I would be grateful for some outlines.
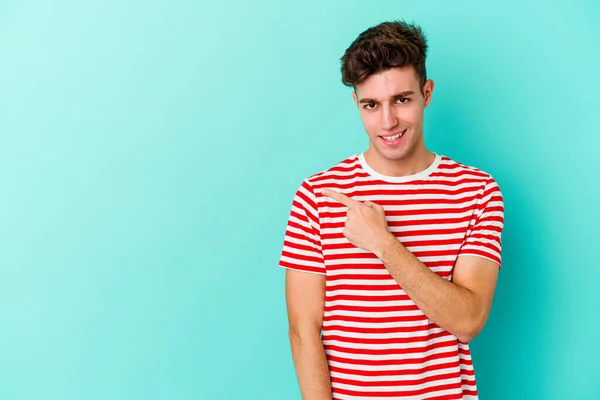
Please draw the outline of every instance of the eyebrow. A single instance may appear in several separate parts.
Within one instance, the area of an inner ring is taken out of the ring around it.
[[[412,91],[404,91],[391,96],[392,99],[396,99],[406,97],[410,95],[412,95],[415,93]],[[373,103],[379,103],[379,101],[371,98],[362,98],[364,99],[360,99],[359,103],[363,104],[364,103],[368,104]]]

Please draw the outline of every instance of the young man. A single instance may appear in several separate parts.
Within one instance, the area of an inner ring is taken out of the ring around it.
[[[504,221],[504,207],[501,191],[491,174],[427,150],[423,137],[424,110],[431,101],[434,83],[426,77],[425,63],[427,42],[420,28],[403,22],[389,22],[373,27],[360,34],[342,56],[342,82],[354,88],[353,96],[369,139],[368,149],[304,180],[297,191],[292,206],[279,265],[286,268],[286,292],[291,350],[303,400],[348,399],[478,399],[477,386],[468,343],[483,327],[490,311],[501,261],[501,237]]]

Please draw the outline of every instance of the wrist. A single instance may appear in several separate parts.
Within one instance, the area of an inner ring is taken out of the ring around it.
[[[399,246],[401,246],[401,244],[396,237],[392,233],[388,231],[386,235],[382,237],[382,239],[378,241],[378,246],[373,252],[382,262],[391,249],[392,251]]]

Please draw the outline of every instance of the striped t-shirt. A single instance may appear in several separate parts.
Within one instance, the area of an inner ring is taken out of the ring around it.
[[[435,324],[415,305],[374,254],[354,246],[343,235],[347,207],[315,191],[321,188],[333,189],[359,201],[369,200],[383,206],[389,229],[407,249],[434,272],[450,281],[455,262],[460,255],[480,256],[501,264],[501,237],[504,221],[504,208],[502,194],[494,178],[482,170],[459,163],[446,156],[436,154],[435,161],[426,169],[412,176],[392,177],[379,174],[367,164],[363,154],[356,154],[327,169],[304,180],[294,196],[279,264],[283,268],[326,275],[326,295],[322,339],[328,362],[334,399],[478,399],[477,387],[469,345]]]

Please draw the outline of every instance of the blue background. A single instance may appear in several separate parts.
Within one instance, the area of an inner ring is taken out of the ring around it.
[[[426,143],[430,149],[492,173],[502,187],[505,198],[504,266],[488,324],[472,346],[481,399],[600,399],[598,367],[600,315],[598,243],[600,184],[598,177],[600,60],[598,49],[600,7],[593,1],[416,2],[402,1],[218,1],[60,1],[24,0],[0,2],[0,399],[147,399],[300,399],[288,344],[282,269],[276,267],[292,196],[302,179],[364,149],[368,143],[349,90],[340,83],[339,57],[360,31],[385,20],[404,19],[422,24],[430,41],[428,73],[436,82],[433,101],[426,113]]]

